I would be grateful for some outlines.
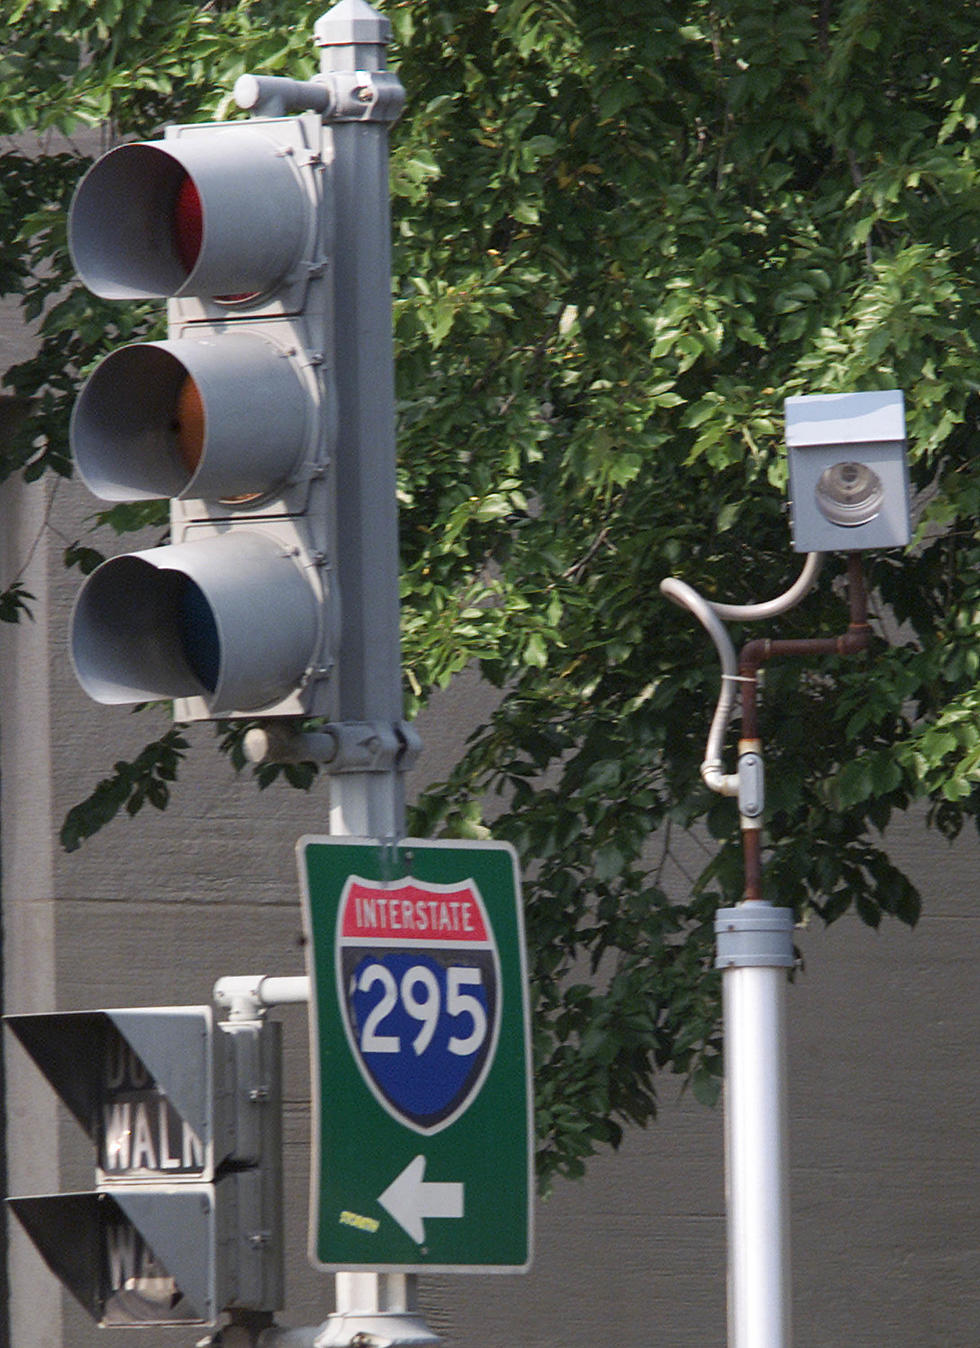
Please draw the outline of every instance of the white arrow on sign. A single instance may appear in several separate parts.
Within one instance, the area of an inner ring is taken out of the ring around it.
[[[414,1158],[379,1197],[378,1202],[418,1245],[425,1241],[424,1218],[461,1218],[464,1214],[464,1186],[462,1182],[433,1182],[424,1180],[426,1157],[420,1154]]]

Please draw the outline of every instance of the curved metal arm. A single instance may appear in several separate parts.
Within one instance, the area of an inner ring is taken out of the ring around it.
[[[823,558],[821,553],[809,553],[799,576],[792,586],[780,596],[757,604],[733,605],[707,600],[688,584],[675,578],[666,578],[660,584],[660,591],[669,599],[692,612],[705,628],[715,644],[722,665],[721,686],[707,741],[704,760],[700,769],[701,777],[709,788],[723,795],[734,796],[738,794],[739,775],[723,773],[722,747],[735,699],[735,684],[738,680],[737,659],[733,645],[721,620],[748,621],[772,617],[789,610],[806,596],[819,574]]]
[[[689,585],[675,578],[665,578],[660,585],[661,592],[668,598],[693,613],[705,628],[715,644],[722,666],[721,686],[718,700],[712,720],[700,773],[708,788],[725,795],[736,795],[738,788],[738,774],[725,775],[722,770],[722,749],[725,732],[731,716],[735,693],[735,681],[737,677],[737,659],[734,647],[723,624],[711,604]]]
[[[757,604],[737,605],[708,601],[714,612],[721,618],[733,621],[748,621],[773,617],[789,610],[803,599],[816,581],[823,563],[824,554],[817,552],[807,553],[805,562],[800,574],[792,586],[780,596]]]

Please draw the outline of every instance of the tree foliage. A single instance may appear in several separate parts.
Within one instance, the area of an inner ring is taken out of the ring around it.
[[[711,1099],[719,1076],[717,980],[711,969],[713,910],[738,898],[741,871],[734,806],[708,794],[697,776],[718,670],[701,629],[659,597],[659,580],[678,573],[709,596],[744,602],[778,593],[794,576],[785,517],[781,403],[790,394],[898,387],[905,390],[918,529],[912,549],[870,559],[879,635],[869,659],[772,666],[761,711],[768,770],[766,882],[772,897],[830,922],[852,907],[872,926],[886,913],[914,923],[920,896],[887,856],[880,836],[893,812],[925,798],[931,823],[950,839],[980,810],[980,461],[977,457],[980,205],[974,140],[980,103],[976,9],[964,0],[933,10],[872,0],[618,0],[392,0],[393,52],[410,100],[393,138],[394,290],[400,420],[405,673],[409,700],[417,703],[474,661],[502,698],[449,780],[420,802],[416,829],[494,832],[515,842],[528,868],[542,1174],[579,1172],[587,1154],[655,1114],[658,1070],[688,1073],[698,1098]],[[312,12],[274,0],[19,0],[0,57],[6,134],[107,124],[113,136],[154,136],[164,121],[233,115],[226,94],[241,71],[310,75]],[[63,209],[82,165],[70,151],[34,156],[8,140],[0,189],[5,248],[0,282],[42,326],[40,354],[6,374],[12,392],[35,400],[35,418],[4,450],[4,471],[69,473],[65,417],[79,378],[105,348],[153,329],[157,309],[101,304],[71,281]],[[88,824],[142,798],[161,805],[181,747],[175,739],[97,788]],[[831,560],[818,591],[778,626],[786,635],[837,632],[847,622]],[[713,839],[707,863],[680,897],[662,883],[678,834],[695,827]],[[16,619],[30,597],[14,586],[1,612]],[[83,808],[68,845],[90,831]],[[87,542],[68,560],[92,565]]]

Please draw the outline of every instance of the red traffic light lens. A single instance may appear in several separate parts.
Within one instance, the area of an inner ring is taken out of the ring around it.
[[[178,188],[173,215],[174,244],[179,257],[188,274],[193,270],[200,253],[203,236],[203,210],[200,196],[191,177],[185,173]]]
[[[188,275],[193,271],[200,254],[203,240],[204,218],[203,207],[200,195],[191,177],[185,173],[181,180],[175,201],[173,216],[174,243],[178,256]],[[253,292],[214,296],[219,302],[232,303],[254,298],[257,292]]]

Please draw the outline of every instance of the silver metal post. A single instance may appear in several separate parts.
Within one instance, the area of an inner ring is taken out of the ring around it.
[[[791,1348],[791,1326],[786,1043],[786,970],[794,964],[792,911],[755,901],[719,911],[716,917],[717,967],[722,968],[725,1059],[725,1124],[729,1267],[728,1274],[728,1348]]]

